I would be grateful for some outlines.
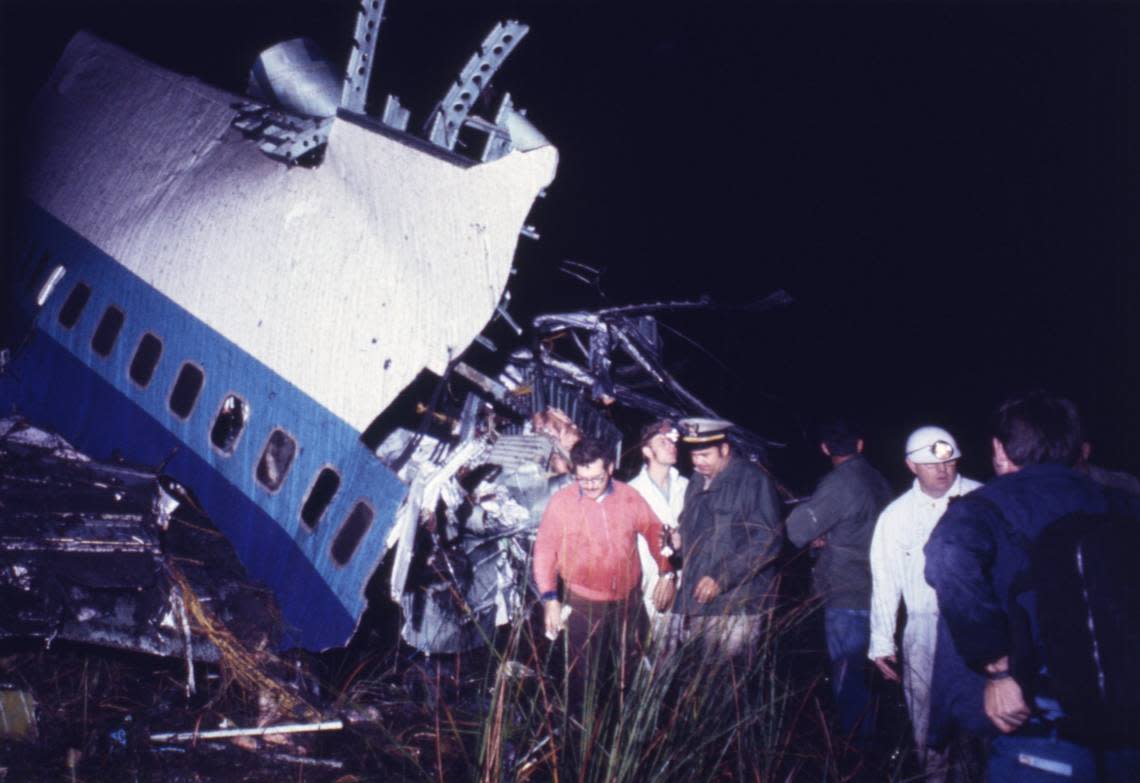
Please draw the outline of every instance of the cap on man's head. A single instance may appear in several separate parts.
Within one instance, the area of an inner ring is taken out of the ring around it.
[[[905,449],[906,458],[917,464],[934,464],[952,461],[960,458],[961,454],[956,441],[950,433],[941,427],[933,426],[924,426],[915,430],[908,438]]]
[[[676,423],[670,419],[658,419],[643,426],[640,433],[640,446],[645,447],[656,435],[664,435],[675,443],[679,437],[679,432]]]
[[[720,419],[691,417],[683,419],[678,423],[681,434],[681,439],[686,445],[701,447],[727,441],[729,431],[734,426],[731,422]]]

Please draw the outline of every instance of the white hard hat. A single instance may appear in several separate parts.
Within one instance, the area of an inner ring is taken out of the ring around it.
[[[947,462],[960,459],[961,453],[955,440],[951,434],[943,428],[935,426],[924,426],[917,429],[908,437],[905,451],[907,459],[917,464],[933,464]]]

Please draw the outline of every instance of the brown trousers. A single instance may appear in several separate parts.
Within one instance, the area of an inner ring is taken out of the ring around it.
[[[648,630],[648,620],[639,590],[635,590],[624,600],[605,602],[587,600],[570,593],[566,599],[571,611],[566,623],[566,670],[572,692],[572,701],[578,701],[592,688],[597,695],[604,695],[615,686],[623,691],[630,684],[643,656]]]

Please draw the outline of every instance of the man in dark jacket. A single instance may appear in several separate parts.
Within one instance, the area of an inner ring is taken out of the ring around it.
[[[993,430],[993,465],[998,477],[984,487],[952,503],[935,528],[925,548],[927,579],[936,592],[941,616],[933,685],[931,739],[947,740],[954,727],[977,736],[992,736],[987,759],[988,780],[1136,780],[1136,750],[1097,758],[1091,746],[1066,740],[1057,730],[1063,713],[1049,688],[1034,601],[1026,601],[1025,585],[1030,583],[1030,546],[1051,523],[1072,513],[1099,515],[1110,511],[1140,520],[1140,506],[1136,500],[1102,487],[1072,468],[1080,454],[1080,423],[1075,407],[1067,400],[1040,391],[1006,400],[996,413]],[[1096,570],[1095,561],[1083,565]]]
[[[893,495],[885,479],[862,455],[864,441],[849,423],[837,419],[820,427],[820,450],[831,461],[833,468],[820,482],[812,496],[793,510],[787,521],[788,538],[798,547],[813,545],[820,553],[813,572],[814,591],[823,599],[826,644],[832,668],[832,688],[837,702],[839,727],[849,737],[859,725],[861,740],[869,739],[873,729],[869,714],[870,696],[866,660],[870,637],[871,578],[869,552],[877,518]]]
[[[763,628],[764,617],[774,602],[775,561],[783,542],[778,499],[773,483],[759,467],[735,455],[727,438],[731,423],[722,420],[693,418],[680,421],[683,442],[689,446],[695,473],[687,488],[680,523],[685,584],[677,598],[676,611],[686,617],[689,636],[703,640],[708,659],[747,661],[757,644]]]

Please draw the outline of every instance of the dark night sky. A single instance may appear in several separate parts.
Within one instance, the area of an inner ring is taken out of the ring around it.
[[[606,267],[602,286],[611,303],[706,295],[739,304],[784,287],[798,303],[782,313],[754,316],[735,313],[669,319],[733,368],[732,376],[695,361],[681,366],[682,377],[733,419],[802,445],[801,429],[817,411],[838,406],[861,414],[872,430],[872,455],[901,483],[901,444],[910,428],[930,420],[946,424],[962,436],[967,473],[987,477],[983,419],[1006,392],[1040,384],[1073,395],[1087,412],[1104,464],[1140,471],[1140,453],[1131,447],[1140,430],[1140,275],[1136,271],[1140,11],[1132,8],[1055,5],[775,5],[735,3],[466,2],[391,0],[381,37],[372,97],[399,94],[418,124],[485,32],[500,17],[520,18],[533,29],[496,80],[561,150],[560,175],[532,216],[544,238],[521,246],[514,295],[520,311],[588,305],[593,293],[552,271],[566,257]],[[5,171],[11,176],[19,159],[13,144],[23,110],[73,31],[84,26],[160,64],[239,90],[256,50],[284,38],[309,34],[339,60],[348,50],[355,6],[342,0],[295,2],[1,2],[3,21]]]

